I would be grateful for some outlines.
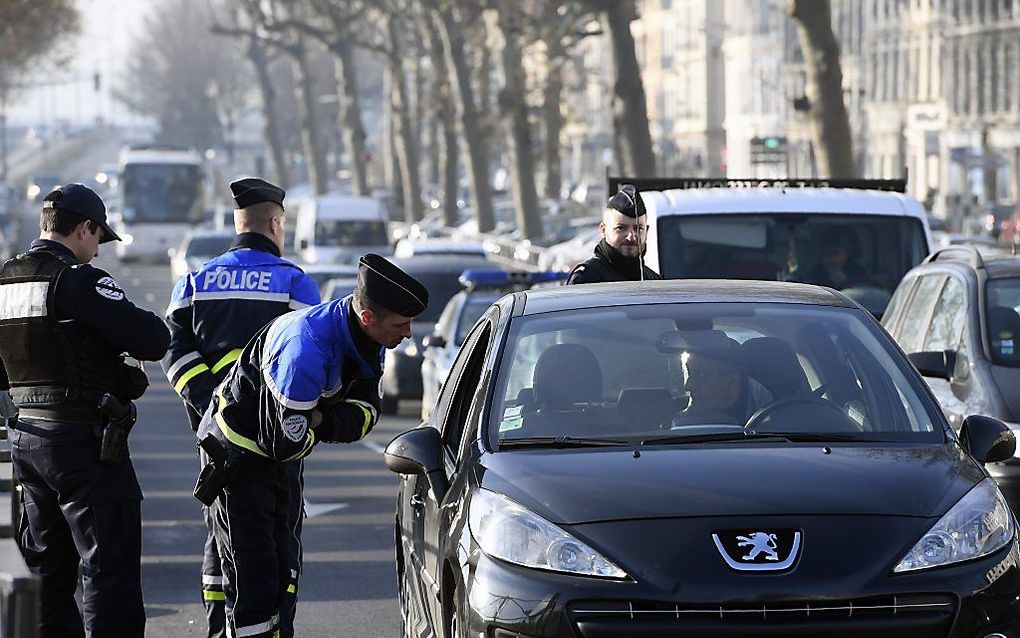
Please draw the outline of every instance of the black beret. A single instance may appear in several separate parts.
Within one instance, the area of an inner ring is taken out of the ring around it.
[[[633,185],[628,184],[624,184],[619,187],[618,192],[611,197],[607,204],[607,208],[615,210],[628,217],[633,218],[637,218],[646,214],[645,204]]]
[[[44,209],[54,209],[74,213],[94,222],[104,229],[104,236],[100,243],[121,239],[107,223],[106,208],[101,197],[85,185],[78,183],[70,183],[53,190],[44,197]]]
[[[415,317],[426,309],[428,302],[428,292],[423,285],[391,262],[376,254],[370,253],[360,257],[358,272],[358,285],[372,301],[392,312],[405,317]]]
[[[238,209],[242,209],[262,202],[272,202],[283,206],[285,191],[277,186],[259,178],[241,178],[229,184]]]

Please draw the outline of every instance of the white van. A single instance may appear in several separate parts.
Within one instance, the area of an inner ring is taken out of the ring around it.
[[[903,275],[927,256],[932,242],[924,209],[916,200],[904,194],[906,183],[902,180],[811,180],[637,179],[632,181],[643,197],[650,218],[646,264],[666,278],[704,278],[796,281],[836,287],[879,317]],[[616,192],[619,183],[633,183],[621,178],[611,178],[610,192]]]
[[[299,260],[305,263],[329,263],[354,264],[361,255],[370,252],[390,254],[387,213],[383,204],[376,199],[333,194],[303,198],[296,202],[297,211],[294,235],[294,246]]]

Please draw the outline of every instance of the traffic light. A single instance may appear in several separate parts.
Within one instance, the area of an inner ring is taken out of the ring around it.
[[[764,144],[765,148],[771,150],[778,149],[780,145],[780,141],[778,137],[765,137]]]
[[[99,72],[93,73],[93,84],[95,92],[99,92],[101,87],[101,76]]]

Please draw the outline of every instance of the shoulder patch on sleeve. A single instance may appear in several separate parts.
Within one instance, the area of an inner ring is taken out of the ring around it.
[[[95,285],[95,289],[97,293],[106,298],[116,301],[125,299],[125,292],[111,276],[104,276],[97,281]]]
[[[307,430],[307,426],[308,422],[306,417],[302,415],[292,415],[283,420],[282,425],[285,436],[290,440],[296,442],[300,441],[304,437]]]

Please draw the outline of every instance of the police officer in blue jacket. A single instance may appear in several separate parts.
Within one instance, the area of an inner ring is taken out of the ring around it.
[[[360,259],[357,291],[348,297],[284,315],[262,329],[246,347],[224,381],[199,427],[199,437],[211,460],[201,474],[195,495],[209,502],[214,531],[221,552],[229,635],[270,638],[277,631],[288,562],[286,516],[290,495],[286,487],[286,466],[306,456],[317,442],[354,442],[367,436],[379,416],[383,348],[393,348],[411,335],[411,320],[425,309],[429,298],[423,285],[383,258],[370,253]]]
[[[293,310],[307,308],[320,302],[318,287],[301,269],[281,257],[285,236],[284,190],[262,179],[244,177],[229,184],[237,206],[234,216],[237,235],[229,251],[205,263],[201,268],[177,281],[165,317],[171,332],[170,349],[162,365],[171,384],[182,398],[193,430],[197,431],[201,417],[209,405],[214,389],[226,375],[248,341],[265,325],[277,317]],[[208,637],[216,638],[226,637],[221,565],[207,509],[206,521],[209,526],[202,569],[202,594],[208,622]],[[301,488],[301,462],[289,465],[291,497],[290,525],[292,529],[291,572],[281,613],[281,633],[285,638],[293,635],[293,614],[300,563],[300,536],[302,513]]]
[[[40,221],[40,238],[32,242],[30,250],[5,262],[0,269],[0,379],[20,411],[9,427],[14,478],[21,484],[24,503],[16,539],[30,570],[41,577],[41,637],[54,638],[94,636],[142,637],[145,623],[140,576],[141,529],[140,514],[141,491],[125,442],[135,418],[131,400],[139,398],[148,384],[141,369],[125,365],[123,353],[140,360],[158,360],[165,354],[170,336],[159,316],[134,306],[111,275],[88,264],[98,253],[98,244],[120,239],[107,223],[105,205],[97,194],[81,184],[67,184],[45,195]],[[75,599],[80,567],[83,592],[81,614]],[[101,413],[99,404],[111,409]]]

